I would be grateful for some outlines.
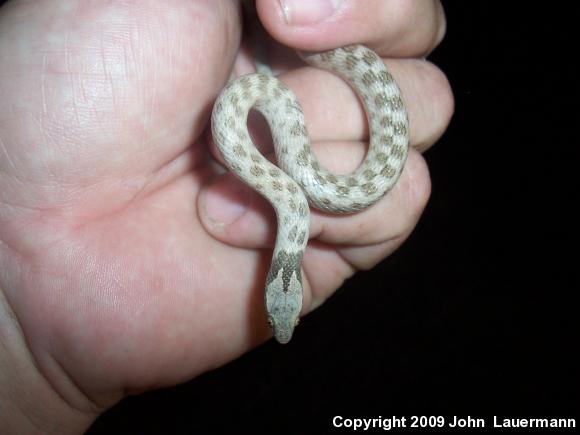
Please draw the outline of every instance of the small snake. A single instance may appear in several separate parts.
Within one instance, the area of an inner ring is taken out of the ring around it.
[[[212,132],[214,140],[230,170],[269,201],[275,209],[278,222],[276,243],[265,287],[265,304],[269,322],[279,343],[286,343],[290,341],[302,309],[303,293],[301,263],[308,240],[310,219],[309,205],[329,213],[350,213],[365,209],[383,197],[396,183],[401,173],[407,156],[409,143],[409,127],[407,114],[399,88],[380,57],[371,50],[361,45],[353,45],[317,53],[298,53],[308,64],[337,74],[350,84],[363,103],[369,124],[370,142],[365,160],[353,173],[345,175],[332,174],[320,165],[312,151],[302,108],[295,95],[282,81],[268,74],[257,73],[241,76],[227,85],[216,100],[212,115]],[[278,167],[269,162],[255,147],[247,129],[248,112],[254,108],[266,118],[271,131]]]

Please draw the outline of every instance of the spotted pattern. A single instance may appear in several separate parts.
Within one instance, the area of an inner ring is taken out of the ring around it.
[[[332,174],[321,165],[312,151],[302,108],[296,97],[283,82],[269,75],[259,73],[242,76],[226,86],[215,103],[212,115],[212,129],[214,140],[229,168],[266,198],[275,208],[278,218],[277,238],[266,288],[267,311],[277,338],[281,343],[289,340],[302,303],[302,287],[300,266],[309,235],[309,205],[331,213],[351,213],[367,208],[386,194],[396,183],[403,169],[408,150],[409,132],[407,113],[398,86],[380,58],[372,51],[362,45],[354,45],[318,53],[300,54],[310,65],[334,72],[350,84],[361,99],[369,121],[370,141],[366,159],[353,173],[344,175]],[[252,108],[262,113],[270,127],[279,168],[272,164],[255,149],[247,129],[247,116]]]

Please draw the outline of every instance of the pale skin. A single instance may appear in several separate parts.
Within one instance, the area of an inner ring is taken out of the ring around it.
[[[213,99],[232,73],[248,72],[252,60],[238,50],[240,35],[239,6],[230,0],[110,2],[56,1],[47,2],[9,1],[0,10],[0,296],[0,426],[12,433],[82,433],[99,414],[129,393],[183,382],[233,359],[271,337],[263,307],[264,280],[275,233],[275,218],[268,205],[216,165],[206,128]],[[309,246],[303,262],[304,316],[321,304],[356,270],[369,269],[394,251],[412,231],[430,195],[429,173],[420,152],[430,147],[445,130],[453,110],[452,94],[443,73],[423,58],[442,40],[445,24],[439,3],[422,0],[367,0],[365,10],[354,7],[361,2],[344,0],[340,10],[326,20],[306,24],[308,16],[297,12],[288,24],[277,1],[257,2],[261,18],[269,32],[284,45],[303,50],[327,49],[358,42],[368,45],[387,61],[405,96],[411,123],[411,152],[401,178],[393,191],[376,205],[356,215],[337,217],[313,212]],[[282,78],[301,100],[316,154],[331,171],[349,172],[364,155],[366,132],[363,112],[351,90],[337,77],[309,68],[297,68],[295,60],[279,56],[275,61]],[[254,131],[265,152],[269,149],[258,124]]]

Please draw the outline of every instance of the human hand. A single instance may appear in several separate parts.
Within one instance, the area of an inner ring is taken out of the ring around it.
[[[263,309],[263,285],[270,255],[261,250],[272,245],[275,228],[274,215],[261,199],[212,163],[205,134],[212,102],[232,71],[248,69],[248,58],[237,50],[240,36],[239,6],[230,0],[185,1],[128,3],[64,1],[34,3],[13,0],[0,9],[0,97],[4,106],[0,116],[0,305],[1,382],[0,409],[21,412],[21,420],[12,419],[12,427],[31,423],[46,433],[78,432],[126,393],[182,382],[234,358],[270,336]],[[305,16],[293,11],[294,25],[286,24],[278,2],[262,1],[257,5],[268,32],[292,48],[318,50],[361,41],[389,60],[389,66],[402,89],[410,116],[412,145],[423,151],[437,139],[447,125],[452,109],[452,97],[444,76],[432,65],[420,59],[440,41],[445,26],[438,2],[369,0],[364,10],[345,0],[335,16],[317,24],[297,25]],[[312,213],[311,243],[304,259],[305,313],[322,303],[353,271],[371,267],[397,248],[412,230],[429,196],[429,175],[419,152],[411,152],[401,179],[387,198],[360,214],[339,217]],[[303,106],[316,153],[329,170],[348,171],[363,159],[366,129],[364,115],[353,93],[339,78],[311,68],[293,69],[280,76],[297,94]],[[287,56],[280,56],[274,63],[281,70],[295,66]]]

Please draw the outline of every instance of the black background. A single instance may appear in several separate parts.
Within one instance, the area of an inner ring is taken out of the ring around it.
[[[456,112],[449,128],[436,147],[426,153],[433,181],[432,197],[418,228],[400,250],[373,270],[354,276],[320,309],[303,319],[290,346],[281,346],[271,341],[228,365],[181,386],[128,398],[96,420],[88,434],[292,433],[349,432],[331,428],[333,415],[360,417],[431,415],[490,417],[578,417],[578,307],[573,297],[578,289],[577,203],[578,199],[578,66],[578,20],[571,2],[458,1],[444,1],[448,19],[448,36],[430,58],[447,74],[455,94]],[[416,429],[405,433],[433,431]]]

